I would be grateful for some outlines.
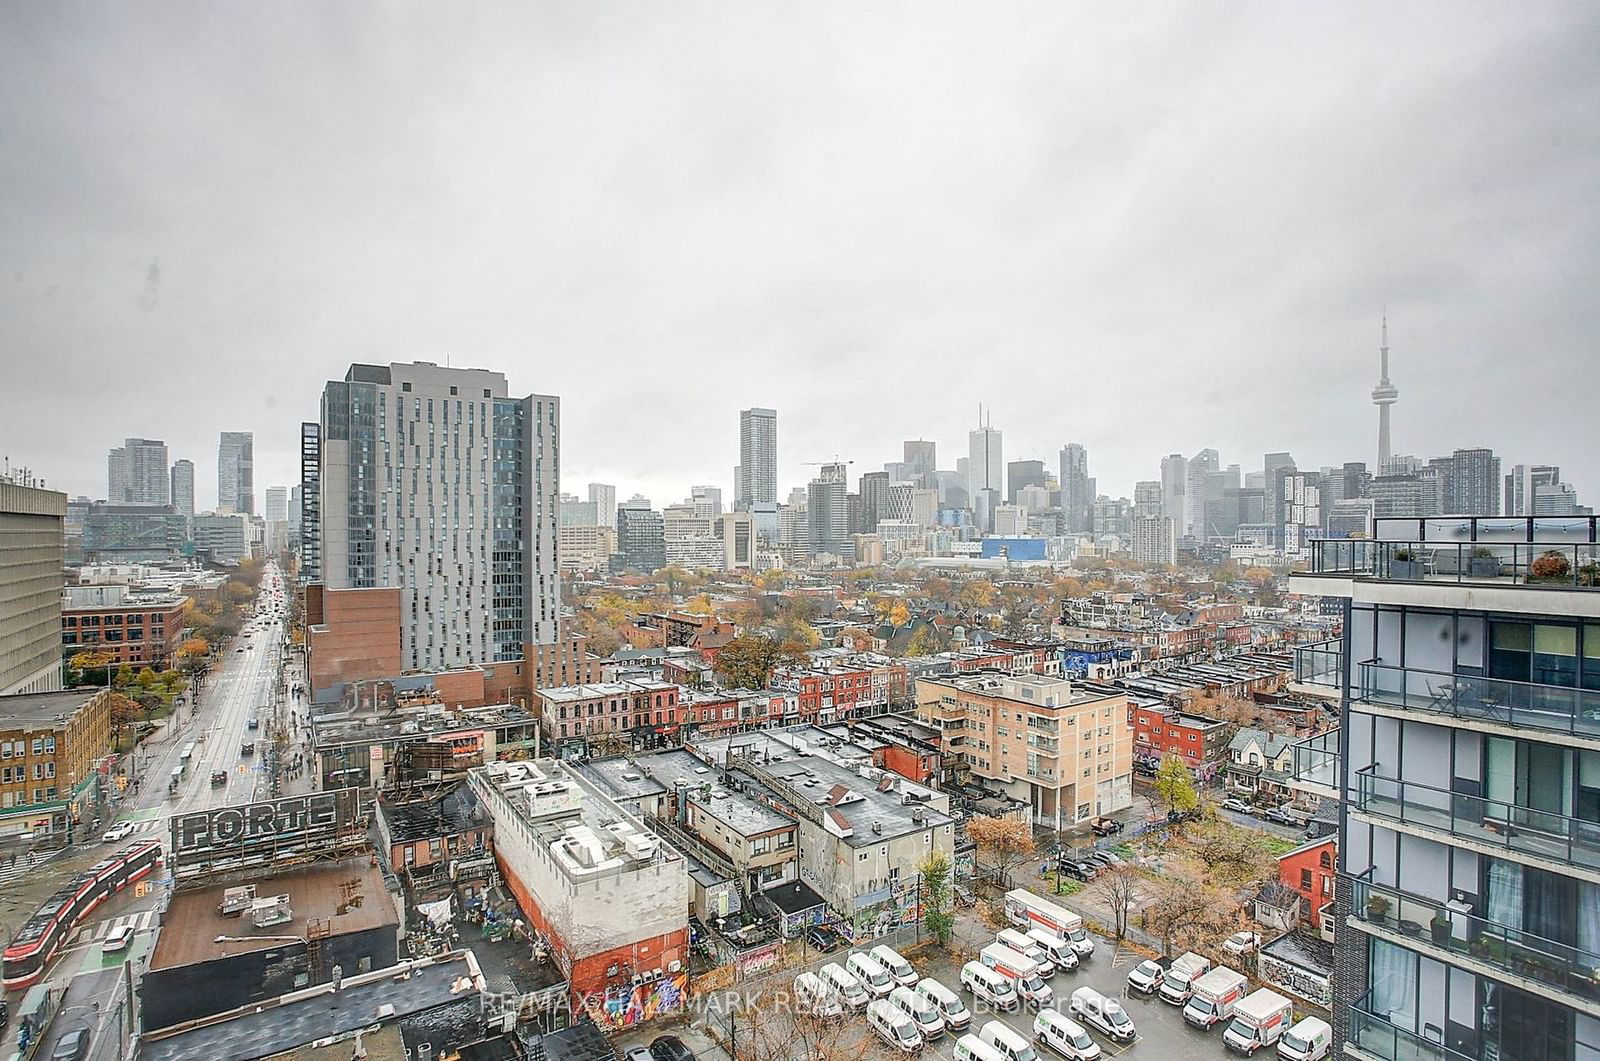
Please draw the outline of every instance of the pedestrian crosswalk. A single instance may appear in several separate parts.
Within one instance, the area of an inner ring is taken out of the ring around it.
[[[60,854],[65,848],[56,848],[45,852],[35,851],[0,860],[0,885],[8,884],[26,875],[39,866]]]
[[[97,942],[104,939],[117,929],[126,926],[131,927],[136,933],[145,931],[153,925],[156,917],[156,910],[144,911],[100,920],[94,925],[80,928],[73,939],[75,943]]]

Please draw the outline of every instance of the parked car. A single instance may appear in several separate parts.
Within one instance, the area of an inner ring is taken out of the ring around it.
[[[1228,937],[1222,944],[1223,949],[1232,955],[1241,956],[1255,951],[1261,945],[1261,937],[1260,933],[1247,930],[1241,930]]]
[[[821,926],[816,926],[807,931],[806,937],[809,944],[818,951],[825,953],[830,953],[839,949],[844,943],[843,938],[834,930]]]
[[[629,1048],[625,1056],[624,1061],[654,1061],[653,1057],[648,1047],[643,1045],[638,1045]]]
[[[1089,881],[1094,879],[1098,872],[1097,868],[1090,864],[1076,860],[1063,858],[1058,863],[1059,871],[1081,881]]]
[[[1153,995],[1160,987],[1165,977],[1165,970],[1161,964],[1154,960],[1143,960],[1127,976],[1126,981],[1129,989],[1145,995]]]
[[[650,1056],[656,1061],[695,1061],[696,1056],[677,1036],[669,1035],[662,1035],[654,1039],[651,1043],[649,1049]]]
[[[1098,836],[1109,836],[1123,831],[1124,825],[1121,821],[1104,817],[1098,817],[1091,822],[1091,830]]]
[[[129,822],[123,822],[114,826],[103,835],[102,842],[109,843],[119,842],[134,832],[134,825]]]
[[[1230,797],[1225,799],[1221,803],[1221,807],[1226,810],[1232,811],[1238,813],[1249,814],[1253,813],[1253,809],[1251,805],[1237,798]]]
[[[1300,818],[1283,806],[1270,808],[1263,816],[1269,821],[1290,826],[1299,826]]]

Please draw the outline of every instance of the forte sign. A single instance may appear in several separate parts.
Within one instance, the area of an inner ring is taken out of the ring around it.
[[[199,863],[212,864],[222,860],[237,866],[239,859],[250,861],[263,855],[269,861],[302,852],[334,852],[343,836],[362,839],[371,793],[363,789],[341,789],[175,815],[171,818],[171,852],[175,871]]]

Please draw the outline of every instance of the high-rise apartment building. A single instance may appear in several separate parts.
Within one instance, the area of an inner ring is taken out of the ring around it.
[[[1332,762],[1325,752],[1297,756],[1297,766],[1332,774],[1341,805],[1335,906],[1325,919],[1337,925],[1332,982],[1335,1057],[1450,1061],[1575,1061],[1600,1055],[1600,706],[1600,593],[1581,574],[1600,554],[1594,518],[1511,523],[1504,520],[1375,520],[1369,540],[1317,543],[1308,573],[1290,575],[1290,592],[1342,599],[1342,636],[1314,679],[1340,699],[1342,746]],[[1552,555],[1536,572],[1529,559]]]
[[[617,509],[617,547],[626,567],[635,569],[644,574],[649,574],[665,566],[667,561],[663,514],[647,507],[636,507],[630,503],[626,503]]]
[[[195,514],[194,489],[194,463],[186,459],[181,459],[171,464],[170,475],[170,504],[188,519],[192,519]]]
[[[218,463],[218,511],[254,514],[253,485],[253,434],[249,432],[222,432],[220,436]]]
[[[1560,482],[1560,468],[1555,466],[1517,464],[1513,466],[1508,474],[1504,476],[1503,514],[1510,516],[1532,515],[1537,488],[1554,486]]]
[[[286,522],[288,517],[288,488],[283,486],[268,487],[265,493],[265,506],[264,517],[267,522]]]
[[[0,696],[58,691],[63,688],[61,660],[62,632],[62,570],[64,561],[66,494],[36,487],[28,476],[0,477]]]
[[[855,529],[856,533],[874,533],[879,520],[893,518],[888,511],[890,489],[892,481],[888,471],[863,473],[859,481],[859,491],[861,511],[860,523]]]
[[[307,506],[315,492],[319,501],[320,573],[328,588],[400,587],[401,593],[401,659],[406,669],[427,669],[524,658],[526,645],[556,643],[560,601],[557,548],[560,400],[547,394],[510,398],[503,373],[416,363],[351,366],[344,379],[324,386],[321,423],[316,432],[315,478],[303,486]]]
[[[1187,463],[1184,501],[1185,523],[1179,528],[1180,536],[1189,535],[1202,542],[1208,539],[1210,532],[1207,509],[1208,491],[1208,477],[1220,469],[1220,455],[1215,449],[1205,448],[1196,453]]]
[[[735,488],[736,503],[741,510],[749,510],[757,503],[776,503],[778,488],[778,440],[777,413],[775,409],[754,407],[740,411],[740,460]]]
[[[1500,459],[1488,448],[1456,449],[1450,459],[1450,474],[1442,510],[1443,514],[1471,514],[1500,515],[1503,490]]]
[[[1164,515],[1162,484],[1158,481],[1140,481],[1135,484],[1132,515],[1135,520]]]
[[[1164,515],[1173,520],[1175,528],[1183,528],[1187,526],[1186,493],[1188,477],[1187,458],[1174,452],[1161,460],[1161,477]]]
[[[1065,525],[1063,529],[1068,534],[1082,533],[1090,529],[1091,515],[1090,509],[1094,499],[1089,475],[1087,450],[1082,444],[1069,443],[1059,452],[1059,470],[1060,505]]]
[[[846,465],[839,463],[829,463],[821,467],[819,476],[810,482],[807,489],[807,531],[810,555],[815,556],[826,554],[848,559],[853,556],[849,534]]]
[[[1264,455],[1264,495],[1268,522],[1278,522],[1283,502],[1282,473],[1296,470],[1296,462],[1289,452],[1273,452]]]
[[[302,422],[301,427],[300,458],[301,469],[299,526],[300,542],[300,557],[299,578],[302,583],[322,582],[321,496],[320,479],[321,425],[317,422]]]
[[[1176,547],[1173,522],[1167,517],[1157,515],[1153,516],[1137,517],[1132,518],[1133,557],[1136,562],[1145,565],[1174,565],[1176,561]]]
[[[597,525],[615,529],[617,503],[615,486],[610,484],[590,483],[588,487],[588,498],[595,506]]]
[[[114,504],[121,503],[165,505],[171,503],[171,482],[167,447],[164,441],[128,437],[122,447],[113,448],[108,455],[108,500]]]

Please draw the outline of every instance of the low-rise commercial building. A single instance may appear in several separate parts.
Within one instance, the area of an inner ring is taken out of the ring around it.
[[[185,628],[184,613],[188,598],[174,593],[134,593],[125,585],[68,586],[62,599],[61,639],[65,649],[72,652],[90,650],[111,656],[113,665],[150,666],[158,670],[171,667]]]
[[[520,757],[538,754],[538,719],[519,707],[504,704],[473,707],[443,707],[429,694],[410,699],[403,687],[374,701],[350,699],[338,707],[313,712],[310,720],[313,752],[322,790],[370,786],[385,791],[440,785],[462,778],[468,769],[504,756]],[[392,689],[406,679],[374,684]]]
[[[495,822],[495,855],[506,883],[568,980],[573,1003],[599,1023],[615,1026],[678,1013],[685,1002],[689,954],[687,865],[685,859],[624,808],[564,764],[544,759],[538,762],[496,762],[469,771],[469,783]]]
[[[111,752],[110,700],[114,694],[106,690],[79,690],[0,697],[0,839],[28,836],[35,840],[70,835],[75,823],[89,823],[102,799],[100,761]]]
[[[1168,755],[1177,755],[1194,771],[1211,764],[1218,764],[1227,757],[1227,738],[1232,729],[1229,724],[1158,704],[1130,705],[1128,713],[1133,732],[1135,759],[1151,766]]]

